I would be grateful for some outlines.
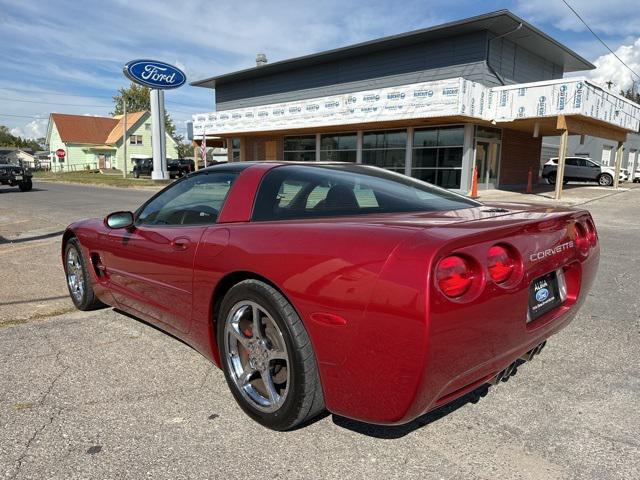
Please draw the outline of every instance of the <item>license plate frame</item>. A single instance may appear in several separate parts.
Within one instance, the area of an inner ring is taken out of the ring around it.
[[[528,322],[532,321],[542,316],[562,304],[564,300],[560,286],[561,281],[557,271],[553,271],[534,279],[529,286],[529,297]]]
[[[21,181],[23,180],[23,176],[21,175],[15,175],[14,178],[16,181]]]

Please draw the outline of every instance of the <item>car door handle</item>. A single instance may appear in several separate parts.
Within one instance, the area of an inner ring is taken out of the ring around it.
[[[188,249],[191,243],[189,239],[185,238],[178,238],[171,241],[171,247],[175,250],[179,251],[183,251]]]

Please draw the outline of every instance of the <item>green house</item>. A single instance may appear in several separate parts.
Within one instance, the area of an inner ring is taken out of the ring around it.
[[[51,113],[49,120],[46,138],[51,154],[51,168],[55,171],[101,170],[105,172],[124,169],[124,157],[123,138],[124,120],[122,116],[104,117]],[[150,113],[146,111],[127,114],[127,156],[126,169],[131,172],[134,159],[152,158],[152,133]],[[168,159],[178,158],[177,145],[171,136],[166,134],[166,155]],[[65,151],[64,158],[59,158],[53,153],[59,150]]]

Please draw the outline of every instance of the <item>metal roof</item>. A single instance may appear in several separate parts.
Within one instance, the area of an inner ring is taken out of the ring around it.
[[[563,67],[565,72],[591,70],[596,68],[593,64],[524,20],[507,10],[501,10],[481,15],[422,29],[376,39],[348,46],[267,64],[208,78],[190,83],[191,85],[208,88],[215,88],[217,84],[221,84],[241,80],[260,77],[275,73],[343,59],[350,57],[447,37],[487,30],[497,35],[509,32],[521,23],[522,27],[506,37],[512,42]]]

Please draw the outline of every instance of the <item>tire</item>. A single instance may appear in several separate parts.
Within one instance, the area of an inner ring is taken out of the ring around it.
[[[613,178],[610,174],[606,173],[603,173],[599,175],[597,179],[600,186],[611,186],[613,183]]]
[[[32,180],[25,180],[27,181],[20,182],[18,185],[19,188],[21,192],[27,192],[32,190],[33,185]]]
[[[65,248],[64,265],[65,275],[67,279],[67,285],[70,296],[74,304],[79,310],[85,311],[94,310],[106,306],[97,299],[92,286],[92,282],[87,268],[87,264],[83,256],[79,241],[75,238],[71,238],[66,244]]]
[[[276,289],[258,280],[245,280],[232,287],[222,301],[216,328],[222,366],[229,387],[240,407],[255,421],[268,428],[280,431],[289,430],[313,418],[324,410],[324,400],[315,355],[307,332],[301,320],[289,302]],[[268,394],[267,384],[271,385],[272,394]]]
[[[557,174],[554,171],[547,176],[547,182],[552,185],[555,185],[556,181]]]
[[[134,178],[138,179],[140,177],[140,173],[138,171],[134,171]]]

